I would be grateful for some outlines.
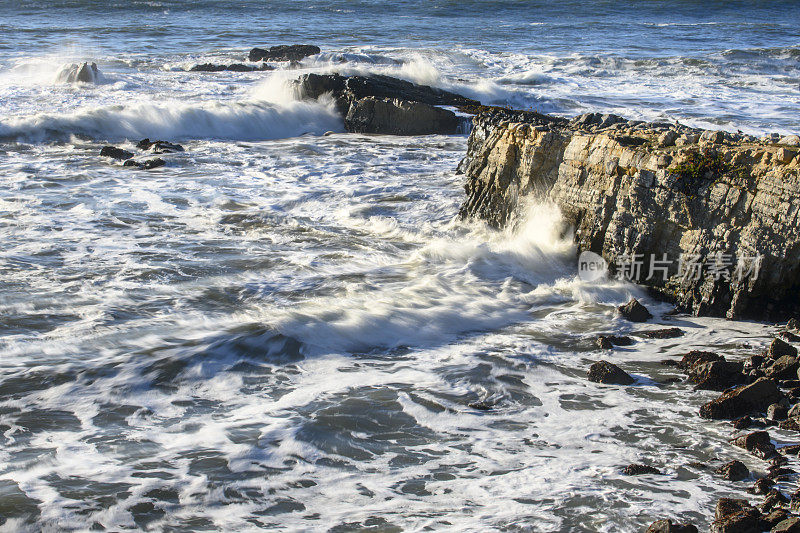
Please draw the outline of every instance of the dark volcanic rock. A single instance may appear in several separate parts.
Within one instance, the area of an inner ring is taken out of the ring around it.
[[[251,49],[248,57],[250,61],[261,61],[265,60],[280,61],[298,61],[309,56],[319,54],[321,51],[319,47],[312,45],[280,45],[273,46],[268,49],[256,48]]]
[[[267,64],[255,65],[247,65],[238,63],[225,65],[206,63],[192,66],[189,70],[192,72],[220,72],[225,71],[242,72],[265,71],[274,70],[274,67]]]
[[[761,533],[760,524],[760,512],[752,506],[745,500],[740,500],[728,498],[721,498],[717,504],[715,512],[715,517],[710,530],[713,533]]]
[[[104,146],[101,150],[100,155],[102,156],[120,160],[126,160],[131,158],[135,155],[132,152],[119,148],[112,146]]]
[[[347,131],[355,133],[372,133],[402,135],[452,134],[457,133],[460,121],[453,112],[426,104],[396,99],[365,97],[352,103],[345,119],[345,127]]]
[[[668,328],[645,331],[640,332],[642,336],[652,339],[667,339],[680,337],[684,335],[684,331],[676,327]]]
[[[617,308],[621,316],[632,322],[645,322],[653,317],[648,310],[637,299],[633,298],[627,303]]]
[[[651,466],[642,464],[631,464],[622,469],[622,474],[630,476],[639,475],[660,475],[663,473],[655,468]]]
[[[776,403],[769,406],[767,410],[766,416],[769,420],[776,421],[781,421],[787,419],[788,415],[788,409],[786,406],[779,403]]]
[[[748,491],[753,494],[760,495],[764,495],[768,494],[770,490],[774,487],[775,483],[774,481],[768,478],[762,478],[755,481],[753,485]]]
[[[717,469],[716,472],[726,479],[732,481],[740,481],[746,479],[750,474],[749,470],[741,461],[733,460]]]
[[[783,396],[773,380],[766,378],[761,378],[753,383],[725,392],[718,398],[700,407],[700,417],[715,419],[732,419],[756,412],[763,412],[772,404],[781,400]]]
[[[596,341],[598,346],[602,349],[611,349],[615,346],[629,346],[634,344],[634,340],[627,336],[605,335],[599,335]]]
[[[764,369],[765,376],[778,380],[790,380],[798,378],[798,368],[800,368],[800,364],[796,356],[784,355],[779,357],[770,365],[765,368]]]
[[[791,342],[795,343],[800,342],[800,335],[798,335],[788,331],[784,331],[779,334],[781,338],[788,342]]]
[[[749,416],[744,416],[734,421],[733,424],[734,428],[738,430],[745,429],[749,427],[753,424],[753,419]]]
[[[166,163],[163,159],[159,158],[156,158],[147,160],[139,162],[132,159],[125,161],[124,166],[129,167],[135,167],[141,170],[147,170],[157,168],[165,165]]]
[[[392,98],[434,105],[457,106],[478,103],[473,100],[451,92],[429,86],[419,85],[403,80],[382,75],[360,76],[352,76],[348,77],[337,74],[322,75],[313,73],[302,76],[294,82],[302,97],[315,99],[327,93],[332,93],[335,98],[344,98],[352,101],[368,97],[385,98]]]
[[[737,446],[745,449],[754,456],[764,459],[768,459],[776,454],[776,448],[772,443],[768,432],[764,431],[757,431],[733,439],[733,444]]]
[[[724,357],[712,352],[694,350],[683,356],[679,364],[679,367],[688,371],[692,370],[695,366],[706,363],[716,361],[725,361]]]
[[[662,519],[651,524],[646,531],[646,533],[698,533],[698,529],[694,525],[688,524],[679,524],[675,523],[670,519]]]
[[[591,365],[588,374],[588,379],[593,382],[608,384],[613,384],[630,385],[635,381],[630,375],[615,365],[605,360],[601,360]]]
[[[183,152],[185,148],[179,144],[167,142],[162,140],[152,141],[148,138],[145,138],[137,143],[137,148],[144,150],[150,150],[156,154],[164,153]]]
[[[796,348],[782,340],[778,338],[775,338],[769,347],[768,352],[771,357],[776,359],[780,357],[788,355],[788,356],[797,357],[798,353]]]
[[[784,504],[789,503],[789,499],[782,494],[779,490],[773,488],[770,490],[761,506],[762,512],[767,512],[771,510]]]
[[[800,533],[800,518],[796,517],[787,517],[773,526],[769,533]],[[784,515],[788,513],[783,512]]]
[[[743,364],[722,360],[698,364],[694,365],[689,372],[689,380],[696,384],[696,388],[700,390],[709,390],[722,391],[743,382],[745,377],[742,373]]]

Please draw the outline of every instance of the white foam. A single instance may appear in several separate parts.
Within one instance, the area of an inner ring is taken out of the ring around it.
[[[300,136],[304,134],[321,134],[327,131],[342,131],[343,124],[333,105],[328,102],[290,102],[283,106],[254,101],[193,103],[175,101],[158,104],[144,103],[81,110],[67,114],[42,113],[32,117],[12,118],[0,122],[0,138],[36,141],[63,139],[75,134],[102,140],[136,139],[146,137],[176,140],[197,139],[263,140]]]

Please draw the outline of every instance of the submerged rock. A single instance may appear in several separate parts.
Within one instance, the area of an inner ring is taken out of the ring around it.
[[[140,140],[137,144],[137,148],[143,150],[149,150],[156,154],[164,153],[183,152],[184,148],[182,145],[160,140],[156,141],[152,141],[148,138]]]
[[[611,349],[615,346],[629,346],[634,344],[633,339],[627,336],[605,335],[599,335],[596,340],[597,345],[602,349]]]
[[[251,49],[249,53],[248,59],[253,62],[266,60],[277,61],[298,61],[309,56],[318,54],[322,51],[318,46],[312,45],[280,45],[273,46],[268,49],[256,48]]]
[[[645,322],[652,317],[651,313],[637,299],[632,298],[629,302],[617,308],[621,316],[632,322]]]
[[[206,63],[192,66],[188,71],[195,72],[220,72],[224,71],[243,72],[266,71],[274,70],[275,68],[263,62],[261,65],[247,65],[239,63],[226,65]]]
[[[355,133],[373,133],[401,135],[453,134],[457,133],[460,121],[454,112],[422,103],[396,99],[367,97],[355,101],[350,107],[345,120],[345,126],[347,131]]]
[[[617,366],[605,360],[601,360],[591,365],[588,374],[588,379],[593,382],[608,384],[612,384],[629,385],[635,382],[634,378]]]
[[[160,167],[165,165],[166,163],[163,159],[159,158],[155,158],[153,159],[145,160],[140,162],[130,159],[125,162],[123,166],[128,167],[135,167],[141,170],[148,170]]]
[[[781,400],[783,396],[773,380],[766,378],[761,378],[753,383],[723,393],[720,397],[705,404],[700,409],[700,416],[704,418],[719,419],[734,419],[746,415],[765,411],[770,405]]]
[[[622,474],[630,476],[639,475],[660,475],[663,473],[656,468],[648,465],[640,464],[631,464],[622,469]]]
[[[126,160],[132,158],[134,155],[134,153],[127,150],[112,146],[105,146],[101,149],[100,156],[107,157],[120,160]]]
[[[682,329],[675,327],[670,328],[666,328],[653,330],[649,330],[640,332],[640,334],[644,337],[652,339],[668,339],[681,337],[685,334]]]
[[[659,520],[651,524],[646,531],[646,533],[698,533],[697,527],[691,524],[679,524],[675,523],[670,519],[662,519],[664,520]]]

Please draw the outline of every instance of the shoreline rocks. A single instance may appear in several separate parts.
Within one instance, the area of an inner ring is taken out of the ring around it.
[[[592,364],[588,372],[588,377],[589,381],[606,384],[610,384],[629,385],[635,382],[634,378],[614,364],[604,360]]]
[[[521,197],[535,193],[558,205],[568,225],[575,228],[574,238],[579,251],[591,251],[602,256],[615,269],[620,258],[639,256],[646,262],[635,280],[682,309],[697,315],[782,319],[800,312],[800,224],[797,216],[800,193],[800,157],[797,149],[740,134],[710,133],[674,124],[629,121],[613,115],[586,114],[569,121],[536,113],[485,107],[474,119],[467,152],[458,169],[466,175],[467,197],[461,209],[462,217],[478,217],[499,228],[513,218]],[[661,275],[648,276],[649,262],[665,255],[671,260]],[[680,258],[691,258],[703,268],[696,276],[681,268]]]
[[[328,94],[333,98],[340,113],[344,118],[345,129],[349,132],[401,135],[454,134],[462,131],[464,120],[450,110],[444,109],[438,106],[458,107],[478,104],[478,102],[454,93],[382,75],[360,76],[343,76],[339,74],[312,74],[304,75],[293,82],[295,90],[301,98],[316,99]]]

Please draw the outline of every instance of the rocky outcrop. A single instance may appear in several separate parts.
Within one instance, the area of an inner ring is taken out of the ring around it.
[[[783,395],[773,380],[766,378],[761,378],[751,384],[725,392],[718,398],[702,406],[700,410],[700,416],[704,418],[717,419],[735,419],[750,414],[764,412],[771,405],[783,399]]]
[[[345,127],[347,131],[358,133],[373,133],[398,135],[455,134],[463,128],[464,122],[453,111],[436,106],[462,107],[478,105],[475,101],[454,93],[382,75],[362,76],[344,76],[337,74],[320,75],[311,73],[303,76],[294,82],[295,90],[301,98],[316,99],[329,94],[335,101],[339,111],[345,119]]]
[[[100,74],[96,63],[84,63],[80,64],[72,64],[63,66],[58,73],[56,77],[56,82],[61,83],[98,83]]]
[[[366,97],[355,101],[351,104],[345,119],[345,127],[349,132],[360,133],[381,133],[388,132],[399,135],[453,134],[457,132],[460,122],[458,118],[453,112],[423,103],[397,99]]]
[[[697,314],[775,318],[800,311],[800,300],[795,296],[800,288],[800,158],[794,146],[737,134],[698,131],[681,125],[628,121],[612,115],[588,114],[569,121],[536,113],[487,108],[474,119],[466,157],[458,168],[467,175],[467,197],[460,214],[480,218],[499,228],[511,219],[522,197],[533,195],[556,203],[572,228],[578,248],[600,254],[618,274],[625,259],[632,264],[638,259],[642,268],[628,278],[649,286],[684,309]],[[654,265],[663,269],[650,272],[651,261],[667,261]]]
[[[276,61],[298,61],[309,56],[318,54],[321,52],[320,48],[314,45],[280,45],[273,46],[268,49],[256,48],[251,49],[248,56],[249,60],[254,62],[267,60]]]
[[[601,360],[592,364],[587,374],[589,381],[606,384],[612,384],[629,385],[635,382],[634,378],[616,365],[605,360]]]
[[[134,157],[134,153],[124,149],[108,145],[110,146],[105,146],[101,149],[100,156],[104,157],[108,157],[114,159],[122,160],[126,160],[130,159]]]

